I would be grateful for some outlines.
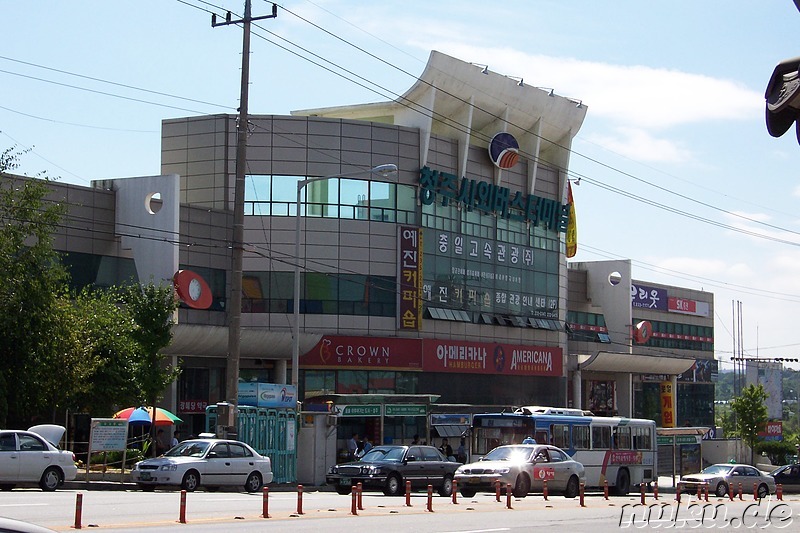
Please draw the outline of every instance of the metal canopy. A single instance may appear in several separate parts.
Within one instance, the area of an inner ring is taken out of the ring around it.
[[[676,357],[657,356],[638,354],[599,351],[578,365],[580,370],[603,372],[618,372],[644,374],[659,374],[680,375],[691,368],[696,360]]]

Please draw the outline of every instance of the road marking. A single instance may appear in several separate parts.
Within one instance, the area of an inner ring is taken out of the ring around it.
[[[502,531],[510,531],[510,528],[496,528],[495,529],[491,529],[469,530],[461,530],[450,532],[442,532],[445,533],[484,533]]]

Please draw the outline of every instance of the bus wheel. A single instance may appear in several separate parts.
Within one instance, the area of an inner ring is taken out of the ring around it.
[[[621,468],[618,472],[615,491],[619,495],[627,495],[630,490],[630,475],[627,469]]]

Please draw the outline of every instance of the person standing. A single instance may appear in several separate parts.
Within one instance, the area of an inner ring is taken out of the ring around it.
[[[412,445],[418,445],[419,443],[419,435],[417,434],[416,433],[413,437],[411,444]]]
[[[452,448],[449,444],[447,438],[443,438],[441,443],[440,450],[448,459],[449,461],[452,456],[453,456],[453,452]]]
[[[358,433],[354,432],[351,437],[347,442],[348,461],[352,461],[356,460],[357,456],[358,448]]]
[[[465,439],[463,436],[460,440],[460,443],[456,451],[456,462],[464,464],[467,462],[466,448]]]

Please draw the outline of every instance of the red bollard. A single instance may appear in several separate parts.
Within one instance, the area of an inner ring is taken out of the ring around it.
[[[303,511],[302,503],[303,499],[303,485],[298,485],[297,488],[298,493],[297,494],[297,507],[296,514],[300,515],[304,514]]]
[[[607,500],[609,499],[609,495],[608,482],[607,480],[604,480],[604,499]]]
[[[433,493],[433,489],[432,485],[428,485],[427,496],[427,511],[429,512],[433,512],[432,501]]]
[[[186,494],[187,496],[186,490],[181,490],[180,504],[179,521],[181,523],[186,523]]]
[[[579,496],[580,505],[581,507],[585,507],[585,503],[584,499],[585,493],[585,483],[581,481],[580,485]]]
[[[729,495],[730,501],[733,501],[734,499],[734,489],[732,484],[730,485],[729,486]]]
[[[268,510],[269,508],[269,502],[268,498],[269,488],[265,486],[263,489],[262,515],[262,518],[270,518]]]
[[[457,499],[457,490],[458,492],[457,485],[457,481],[453,479],[452,484],[452,504],[458,504]]]
[[[405,494],[406,500],[406,506],[410,507],[411,505],[412,507],[411,500],[411,483],[410,481],[406,481],[406,490]]]
[[[658,482],[656,479],[654,482],[653,493],[654,499],[657,500],[659,499],[658,490]]]
[[[696,496],[698,501],[700,501],[702,498],[702,485],[700,484],[697,485]]]
[[[364,510],[363,507],[362,497],[363,491],[363,487],[361,482],[357,482],[357,504],[358,510]]]
[[[755,481],[753,484],[753,498],[756,502],[758,499],[758,485]]]
[[[706,483],[704,485],[704,498],[705,502],[708,502],[709,500],[709,485],[710,484]]]
[[[76,529],[81,529],[82,513],[82,493],[77,493],[76,498],[75,518],[74,527]]]
[[[506,506],[508,509],[512,509],[512,491],[511,484],[507,484],[506,489]]]
[[[548,493],[547,480],[545,479],[542,480],[543,486],[543,498],[546,502],[548,499]]]
[[[740,501],[744,500],[743,499],[742,490],[742,484],[740,481],[738,484],[738,496]]]
[[[776,487],[776,494],[777,500],[783,501],[783,491],[782,484],[777,484]]]
[[[640,487],[640,503],[645,506],[646,501],[645,484],[641,482]]]
[[[500,486],[500,482],[501,481],[497,480],[495,482],[495,489],[496,501],[499,502],[500,502],[500,495],[501,491]]]
[[[352,515],[356,515],[358,514],[357,507],[357,488],[356,486],[352,486],[351,491],[351,513]]]
[[[679,483],[676,488],[676,495],[675,499],[679,504],[681,501],[681,487],[680,483]]]

